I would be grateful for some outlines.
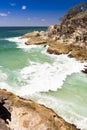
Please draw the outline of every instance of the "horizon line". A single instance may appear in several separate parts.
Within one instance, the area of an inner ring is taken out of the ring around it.
[[[45,26],[46,25],[40,26],[36,26],[38,25],[34,26],[0,26],[1,27],[47,27],[51,25]]]

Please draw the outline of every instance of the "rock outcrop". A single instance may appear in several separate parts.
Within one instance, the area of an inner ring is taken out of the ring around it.
[[[30,100],[26,100],[15,95],[10,92],[5,91],[7,90],[1,90],[0,88],[0,130],[77,130],[77,129],[74,125],[70,124],[65,121],[50,109],[45,107],[45,106],[37,104],[34,102]]]
[[[47,52],[51,53],[60,54],[65,54],[69,53],[70,58],[71,57],[74,57],[79,60],[83,61],[87,61],[87,3],[82,3],[72,8],[62,17],[61,23],[59,26],[58,24],[49,26],[47,30],[48,31],[44,31],[38,32],[38,31],[26,34],[21,37],[24,38],[29,38],[29,39],[26,43],[27,45],[36,44],[36,45],[43,44],[47,44],[49,46],[47,50]]]

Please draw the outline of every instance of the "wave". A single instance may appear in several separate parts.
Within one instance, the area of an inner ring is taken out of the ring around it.
[[[45,61],[44,63],[32,62],[29,61],[29,65],[28,65],[21,70],[19,72],[18,77],[16,77],[16,86],[21,86],[21,87],[18,91],[17,89],[17,94],[22,96],[25,95],[31,94],[37,92],[45,92],[50,90],[55,91],[58,89],[61,89],[64,82],[68,75],[71,75],[73,73],[78,73],[84,68],[84,64],[86,63],[82,63],[78,61],[73,58],[69,58],[68,56],[63,54],[61,55],[57,55],[51,54],[53,55],[48,54],[46,51],[47,48],[43,49],[43,46],[38,46],[33,45],[29,46],[25,45],[25,41],[28,39],[22,39],[19,37],[16,37],[12,38],[8,38],[6,39],[12,42],[16,42],[16,43],[18,46],[18,48],[23,48],[23,49],[28,51],[33,48],[37,48],[39,47],[39,49],[42,48],[40,54],[43,53],[43,54],[46,58],[48,55],[49,59],[51,59],[54,61],[51,63]]]
[[[54,57],[54,62],[52,63],[51,64],[46,62],[42,64],[40,63],[34,62],[30,62],[32,63],[28,66],[24,68],[20,71],[20,77],[18,79],[19,84],[23,83],[23,85],[21,85],[20,91],[17,91],[18,94],[22,96],[38,92],[45,92],[50,90],[55,91],[58,89],[61,89],[64,82],[67,76],[72,74],[73,73],[78,73],[83,69],[84,63],[81,63],[72,58],[73,59],[68,58],[68,56],[66,55],[60,55],[56,56],[51,56]]]
[[[0,88],[6,89],[18,95],[26,98],[30,98],[30,96],[32,100],[34,97],[36,101],[37,100],[38,103],[43,104],[48,107],[53,109],[56,113],[62,117],[67,121],[74,124],[79,128],[83,130],[87,130],[87,117],[81,115],[76,113],[74,107],[78,108],[79,106],[75,106],[78,105],[73,102],[63,101],[62,100],[46,94],[41,94],[37,92],[42,92],[50,90],[54,90],[58,89],[58,84],[60,89],[63,87],[59,85],[64,83],[64,79],[67,75],[68,74],[72,73],[70,71],[70,69],[68,73],[67,74],[64,70],[64,68],[61,64],[60,66],[62,66],[61,69],[57,69],[60,71],[58,72],[56,72],[57,68],[51,69],[53,68],[50,67],[55,67],[46,63],[41,65],[42,64],[39,64],[31,63],[30,67],[26,67],[20,71],[18,72],[18,76],[15,81],[16,83],[15,87],[13,84],[13,86],[8,83],[8,80],[9,76],[4,72],[0,71]],[[77,68],[79,68],[83,65],[77,63],[75,64],[76,66],[74,71],[73,69],[73,72],[77,72],[81,71]],[[64,75],[60,75],[61,70],[62,71],[64,72]],[[69,65],[67,63],[66,71],[67,70]],[[62,55],[63,58],[66,57],[65,55]],[[41,72],[41,69],[45,69],[43,70]],[[58,77],[62,77],[63,78],[58,78]],[[81,109],[82,106],[80,106],[80,109]],[[82,65],[79,67],[77,66]],[[70,65],[69,70],[71,67]],[[61,58],[60,58],[61,60],[63,59]],[[65,77],[62,76],[66,75],[65,76]],[[57,67],[57,65],[55,66]],[[32,65],[32,69],[31,67]],[[59,65],[58,66],[59,68]],[[45,70],[46,69],[48,70]]]
[[[29,62],[29,64],[23,68],[19,70],[15,70],[16,72],[14,80],[14,83],[11,79],[11,81],[8,80],[10,74],[0,71],[0,79],[1,77],[0,84],[1,88],[7,89],[8,90],[20,96],[25,97],[34,97],[38,98],[38,102],[52,108],[56,112],[60,115],[67,121],[71,123],[74,123],[77,127],[82,129],[83,130],[87,130],[87,118],[80,115],[79,115],[72,110],[73,104],[67,103],[53,97],[47,96],[43,96],[39,94],[37,96],[36,93],[43,92],[48,92],[49,90],[54,91],[58,90],[59,89],[63,89],[63,84],[67,77],[68,76],[74,73],[79,73],[84,67],[85,63],[82,63],[78,61],[73,58],[69,58],[68,55],[63,55],[65,54],[60,55],[56,55],[52,54],[53,55],[48,54],[46,51],[47,48],[43,48],[43,46],[37,46],[33,45],[29,46],[25,45],[25,43],[27,39],[20,39],[20,37],[14,37],[5,39],[11,42],[15,42],[17,44],[17,48],[20,48],[24,50],[24,51],[28,51],[33,48],[38,48],[42,51],[41,52],[45,57],[47,56],[53,61],[50,63],[45,61],[44,63],[33,62]],[[13,71],[12,76],[14,73]]]
[[[0,81],[4,81],[8,79],[7,78],[8,76],[0,70]],[[1,67],[0,66],[0,68],[1,68]]]
[[[67,76],[72,74],[73,73],[78,73],[83,69],[84,65],[84,63],[81,63],[72,58],[70,58],[66,55],[57,55],[59,56],[53,55],[48,58],[50,58],[54,60],[53,63],[43,62],[45,63],[30,62],[29,65],[20,70],[18,70],[15,72],[16,74],[14,79],[16,80],[13,82],[13,91],[15,91],[17,95],[23,96],[31,94],[38,92],[46,92],[50,90],[52,91],[56,91],[57,89],[61,89],[65,80],[67,77]],[[1,74],[2,78],[4,77],[2,76],[6,77],[6,75],[5,74]],[[17,86],[17,92],[15,89]],[[15,82],[15,86],[14,87],[14,82]],[[14,74],[13,72],[12,75]],[[6,74],[9,75],[11,74]],[[4,82],[6,81],[5,79]],[[12,82],[11,80],[10,82]],[[8,78],[9,80],[9,77]]]
[[[20,37],[16,37],[6,38],[4,39],[7,40],[7,41],[16,43],[18,49],[19,48],[20,48],[24,50],[24,51],[28,51],[33,48],[37,48],[37,45],[29,45],[29,46],[24,43],[28,40],[30,39],[28,38],[21,39],[21,35]],[[42,47],[40,46],[42,45],[38,46],[38,47]]]
[[[59,115],[68,122],[72,124],[75,124],[77,127],[78,128],[82,130],[87,130],[87,117],[83,116],[79,114],[76,113],[78,112],[74,112],[76,111],[72,109],[79,106],[75,106],[76,104],[68,102],[62,101],[61,99],[57,99],[52,96],[53,97],[49,96],[48,96],[45,94],[41,95],[43,94],[35,94],[37,95],[32,95],[36,97],[37,97],[37,101],[39,104],[43,104],[48,107],[51,108]]]
[[[10,91],[12,91],[11,87],[9,86],[7,82],[8,76],[4,71],[3,73],[0,66],[0,88],[2,89],[6,89]]]

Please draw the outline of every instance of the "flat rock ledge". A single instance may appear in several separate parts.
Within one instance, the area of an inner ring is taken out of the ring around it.
[[[49,46],[48,47],[47,52],[51,54],[59,54],[57,55],[62,54],[69,54],[68,56],[72,58],[72,57],[76,58],[76,59],[81,61],[84,62],[82,61],[87,61],[87,45],[83,45],[86,43],[82,43],[82,46],[81,43],[74,43],[73,44],[72,39],[68,39],[65,41],[62,40],[64,39],[56,39],[57,37],[55,34],[53,37],[49,37],[48,32],[40,31],[42,32],[35,31],[37,32],[32,32],[24,35],[21,37],[22,39],[27,38],[29,39],[24,43],[27,45],[40,45],[44,44]]]
[[[54,111],[42,105],[40,105],[30,100],[26,100],[17,96],[10,92],[8,92],[5,90],[0,89],[0,130],[77,130],[77,128],[73,125],[68,123],[63,119],[57,115],[56,114]]]
[[[27,45],[35,45],[33,44],[37,45],[46,44],[46,41],[43,39],[36,37],[32,38],[31,38],[26,42],[24,43]]]

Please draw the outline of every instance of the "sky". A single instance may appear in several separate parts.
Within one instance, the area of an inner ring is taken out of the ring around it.
[[[84,1],[80,0],[0,0],[0,26],[47,26],[52,25],[58,23],[59,23],[59,18],[65,14],[67,10],[76,5]],[[86,1],[87,1],[87,0],[84,0]]]

